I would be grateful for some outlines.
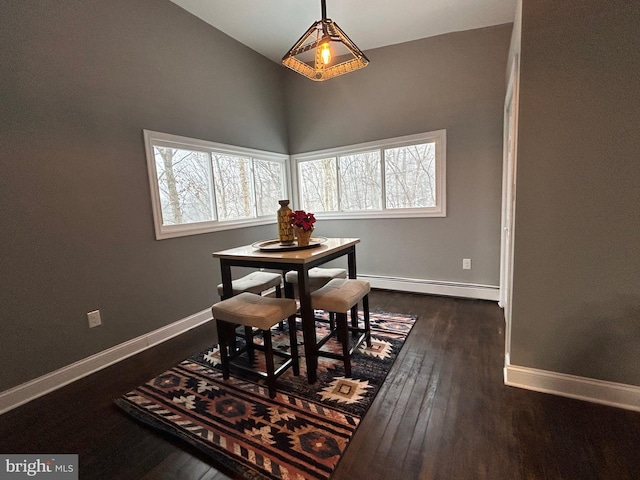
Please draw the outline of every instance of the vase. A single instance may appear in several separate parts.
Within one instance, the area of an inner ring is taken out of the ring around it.
[[[293,245],[294,241],[294,232],[291,223],[290,215],[292,211],[288,205],[290,200],[279,200],[280,208],[277,212],[278,230],[278,237],[281,245]]]
[[[314,229],[313,228],[309,230],[304,230],[300,228],[294,227],[296,233],[297,241],[297,245],[300,246],[308,246],[310,242],[310,239]]]

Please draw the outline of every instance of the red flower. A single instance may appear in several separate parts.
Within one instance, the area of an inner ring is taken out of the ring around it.
[[[314,228],[313,225],[316,221],[315,217],[313,213],[307,213],[302,210],[297,210],[290,213],[290,218],[292,227],[296,227],[306,231],[312,230]]]

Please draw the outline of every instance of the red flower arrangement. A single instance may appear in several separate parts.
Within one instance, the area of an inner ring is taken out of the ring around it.
[[[296,210],[290,213],[291,227],[298,228],[304,231],[314,230],[313,224],[317,221],[313,213],[308,213],[302,210]]]

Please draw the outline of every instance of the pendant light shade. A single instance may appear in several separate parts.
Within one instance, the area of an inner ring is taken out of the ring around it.
[[[284,56],[282,60],[283,65],[297,72],[314,81],[323,81],[366,67],[369,61],[362,51],[355,45],[336,23],[326,17],[326,7],[325,0],[321,0],[322,12],[322,19],[314,23],[288,52]]]

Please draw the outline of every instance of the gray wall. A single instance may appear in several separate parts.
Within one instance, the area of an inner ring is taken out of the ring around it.
[[[155,241],[142,132],[143,128],[237,145],[287,153],[287,137],[282,92],[283,69],[216,30],[167,0],[92,0],[49,2],[38,0],[3,1],[0,16],[0,160],[2,164],[0,195],[0,275],[3,281],[0,294],[0,386],[1,391],[207,308],[217,296],[213,290],[219,277],[217,264],[210,256],[212,251],[273,236],[273,226],[160,241]],[[100,308],[105,326],[88,330],[86,312]]]
[[[287,74],[288,124],[291,154],[441,129],[447,129],[447,217],[392,220],[365,220],[317,223],[318,235],[357,236],[364,240],[358,247],[358,272],[364,274],[494,285],[499,285],[499,268],[503,109],[505,94],[505,74],[512,24],[449,34],[365,52],[372,63],[364,69],[325,83],[312,82],[294,73]],[[462,270],[462,258],[472,258],[472,270]]]
[[[503,84],[511,25],[453,34],[367,52],[373,63],[365,70],[322,84],[314,84],[269,61],[166,0],[86,0],[55,2],[36,0],[3,0],[0,18],[0,163],[0,214],[5,226],[0,231],[0,338],[0,392],[207,308],[218,298],[213,289],[219,281],[219,269],[210,252],[275,236],[275,225],[155,241],[142,131],[147,129],[283,153],[296,152],[446,128],[448,135],[448,218],[437,219],[325,222],[318,234],[362,236],[357,263],[362,273],[492,284],[498,283]],[[89,330],[86,312],[101,309],[104,326]],[[462,256],[474,258],[472,271],[461,271]],[[339,120],[334,126],[329,121],[327,104]],[[318,115],[314,124],[306,117],[312,112]]]
[[[597,0],[558,3],[552,0],[524,0],[523,10],[515,249],[511,355],[512,364],[640,386],[640,132],[637,125],[640,114],[640,51],[639,47],[640,4],[636,2],[604,2]]]

